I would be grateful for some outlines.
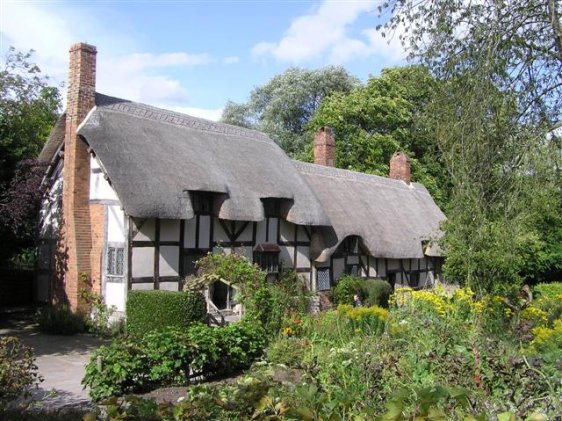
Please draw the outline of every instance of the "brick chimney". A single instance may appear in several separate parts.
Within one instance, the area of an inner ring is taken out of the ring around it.
[[[332,129],[328,127],[321,127],[315,135],[314,144],[314,163],[320,165],[332,167],[336,166],[335,165],[335,155],[336,149],[335,138],[334,140]]]
[[[411,180],[410,165],[410,161],[408,157],[405,153],[401,152],[395,152],[390,161],[390,167],[389,176],[390,178],[404,181],[406,184],[410,184]]]
[[[103,207],[89,204],[90,158],[86,144],[75,132],[88,113],[95,105],[96,47],[83,43],[71,45],[69,66],[64,153],[63,192],[63,219],[60,249],[60,270],[58,281],[63,283],[57,286],[55,299],[69,304],[73,310],[80,310],[79,296],[80,289],[85,287],[85,279],[92,281],[92,258],[93,247],[98,250],[100,241],[95,239],[96,235],[92,231],[92,220],[103,217]]]

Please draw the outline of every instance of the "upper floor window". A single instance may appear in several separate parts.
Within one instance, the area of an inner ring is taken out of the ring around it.
[[[279,217],[281,212],[281,199],[277,198],[263,198],[261,199],[264,209],[265,218],[266,217]]]
[[[269,274],[277,274],[279,271],[279,254],[280,250],[278,245],[274,244],[259,244],[254,248],[253,259],[255,263],[259,265],[261,269]]]
[[[213,214],[214,195],[212,192],[200,191],[190,191],[190,197],[191,203],[194,213],[200,215],[209,215]]]

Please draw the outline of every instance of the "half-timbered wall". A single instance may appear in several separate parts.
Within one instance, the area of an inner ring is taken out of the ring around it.
[[[259,244],[277,244],[279,248],[279,260],[283,268],[293,268],[310,284],[312,267],[309,257],[310,243],[310,231],[308,227],[298,226],[276,217],[268,217],[258,222],[223,220],[210,215],[196,215],[193,219],[183,220],[131,219],[131,262],[130,289],[156,289],[179,290],[184,277],[194,273],[194,262],[209,252],[221,250],[227,253],[235,251],[244,255],[251,261],[254,247]]]
[[[39,235],[37,253],[37,275],[34,294],[35,298],[38,302],[48,302],[51,297],[51,281],[55,268],[55,255],[57,251],[57,242],[62,215],[62,203],[63,161],[60,160],[49,176],[50,186],[47,193],[44,197],[41,206],[38,225],[39,231]]]
[[[440,271],[439,259],[427,257],[420,259],[397,259],[379,258],[371,256],[362,248],[359,241],[353,241],[353,238],[347,238],[334,253],[328,262],[316,266],[313,275],[318,290],[327,290],[334,286],[339,278],[346,274],[350,274],[365,278],[382,278],[387,280],[396,288],[408,286],[413,287],[424,287],[434,285],[435,281],[435,274]]]

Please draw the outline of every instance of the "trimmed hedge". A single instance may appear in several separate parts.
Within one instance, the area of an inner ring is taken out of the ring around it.
[[[389,299],[393,291],[392,285],[386,281],[382,279],[366,279],[362,287],[362,291],[364,294],[364,305],[369,306],[379,306],[384,308],[388,308],[389,303]]]
[[[198,322],[206,322],[206,303],[203,294],[194,292],[161,291],[157,290],[151,291],[129,291],[128,295],[126,312],[127,320],[127,333],[134,336],[141,336],[147,332],[163,330],[168,327],[173,327],[184,328]]]
[[[169,328],[156,332],[148,333],[141,338],[132,337],[125,340],[118,340],[95,351],[86,367],[86,372],[82,384],[90,387],[90,396],[95,400],[131,393],[143,392],[164,386],[187,385],[193,376],[201,376],[205,377],[228,374],[249,367],[254,360],[261,355],[267,342],[267,337],[259,323],[244,321],[224,327],[213,328],[203,325],[194,325],[187,329]]]

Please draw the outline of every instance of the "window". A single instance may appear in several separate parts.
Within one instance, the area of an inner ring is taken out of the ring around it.
[[[274,244],[260,244],[254,248],[253,258],[254,262],[259,265],[261,269],[269,274],[277,274],[279,271],[279,254],[280,250],[278,245]]]
[[[275,198],[261,198],[262,201],[264,209],[264,213],[266,217],[279,217],[280,215],[280,211],[281,199]]]
[[[350,237],[346,237],[342,243],[341,247],[341,251],[345,254],[355,254],[359,253],[359,237],[355,236],[348,236]]]
[[[213,192],[197,191],[193,191],[189,193],[192,207],[195,214],[202,215],[209,215],[213,214]]]
[[[118,247],[108,247],[107,252],[107,274],[113,276],[124,276],[124,248]]]
[[[331,288],[330,275],[330,268],[318,268],[317,271],[317,280],[318,290],[321,291],[329,290]]]

